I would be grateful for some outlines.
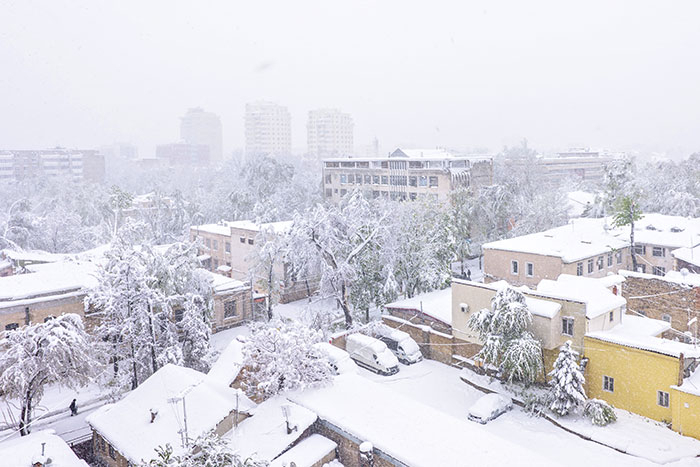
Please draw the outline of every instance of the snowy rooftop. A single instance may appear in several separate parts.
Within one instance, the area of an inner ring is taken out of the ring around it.
[[[655,336],[670,328],[669,323],[649,318],[624,315],[622,323],[607,331],[599,331],[585,334],[586,336],[607,342],[666,355],[678,358],[682,354],[686,357],[696,358],[700,357],[700,349],[696,349],[693,345],[661,338]]]
[[[676,249],[672,251],[672,255],[677,259],[700,267],[700,245],[699,245],[692,248],[686,247]]]
[[[595,193],[586,192],[582,191],[573,191],[567,193],[568,203],[568,212],[571,217],[578,217],[582,216],[588,204],[594,203],[596,195]]]
[[[236,339],[233,339],[221,353],[216,361],[210,369],[207,375],[207,379],[227,386],[231,385],[239,374],[243,361],[243,343]]]
[[[66,258],[67,255],[51,253],[39,250],[23,251],[17,251],[9,249],[3,249],[0,253],[7,258],[17,261],[21,261],[46,263],[60,261]]]
[[[256,408],[253,416],[246,419],[224,436],[230,443],[231,448],[245,459],[255,454],[259,460],[271,461],[276,458],[301,436],[304,431],[315,422],[317,418],[315,413],[288,400],[282,396],[276,396],[265,401]],[[298,427],[291,434],[287,434],[285,411],[288,413],[290,425]]]
[[[65,441],[58,436],[51,430],[33,432],[26,436],[16,438],[0,443],[0,459],[2,459],[2,465],[16,467],[31,467],[35,462],[46,461],[49,457],[51,460],[50,467],[89,467],[86,462],[78,458],[71,448],[67,445]],[[44,455],[42,460],[42,443],[45,443],[44,450]]]
[[[679,285],[694,286],[700,285],[700,274],[695,274],[689,273],[686,275],[678,271],[668,271],[665,276],[660,276],[652,274],[630,271],[620,269],[619,274],[625,277],[639,278],[644,279],[663,281]]]
[[[97,286],[97,264],[89,262],[60,261],[60,262],[35,265],[31,267],[34,272],[9,276],[0,278],[0,307],[15,305],[14,301],[59,294],[88,289]]]
[[[337,445],[335,442],[318,434],[313,434],[305,439],[270,463],[270,467],[289,467],[293,461],[296,467],[310,467],[315,466],[328,454],[336,449]]]
[[[518,287],[514,287],[504,280],[493,282],[487,284],[468,281],[456,278],[453,278],[453,283],[461,283],[497,291],[501,290],[506,287],[512,287],[522,292],[525,296],[526,305],[531,313],[536,316],[539,316],[551,319],[558,314],[561,309],[561,305],[556,302],[530,296],[528,293],[534,292],[526,286]]]
[[[87,417],[86,421],[123,455],[133,463],[149,460],[156,456],[154,448],[170,443],[176,454],[183,451],[179,431],[183,424],[182,403],[168,401],[174,398],[186,397],[188,436],[194,438],[212,429],[235,409],[237,390],[211,380],[196,370],[169,364],[160,369],[117,403],[105,405]],[[250,411],[253,407],[248,406],[247,398],[239,398],[239,411]],[[155,420],[151,423],[151,410],[158,411]]]
[[[452,305],[452,301],[451,287],[446,289],[425,293],[406,299],[390,303],[385,306],[387,308],[414,310],[418,312],[422,310],[425,314],[446,324],[451,325],[452,317],[452,313],[451,309]]]
[[[481,426],[466,420],[466,412],[462,417],[449,415],[402,395],[394,390],[357,375],[347,374],[336,377],[332,386],[295,393],[289,396],[291,400],[317,413],[319,418],[336,426],[359,439],[369,441],[378,449],[405,464],[416,467],[449,466],[463,465],[467,462],[472,465],[522,465],[524,458],[531,465],[553,465],[537,453],[527,448],[497,437]]]
[[[223,275],[211,272],[204,269],[200,269],[206,272],[210,277],[214,293],[222,293],[228,291],[237,289],[245,286],[245,283],[242,282]]]
[[[689,377],[684,379],[682,385],[678,386],[671,386],[671,387],[692,395],[700,396],[700,367],[698,367]]]
[[[556,281],[545,279],[541,280],[537,287],[537,292],[542,292],[553,298],[557,298],[573,300],[580,302],[586,303],[586,314],[587,318],[591,319],[610,311],[626,305],[626,301],[622,296],[613,294],[607,287],[604,278],[600,279],[561,274]]]
[[[567,225],[528,235],[487,243],[484,248],[560,257],[566,263],[570,263],[618,249],[629,245],[629,227],[612,228],[612,219],[608,217],[599,219],[587,218],[572,219]],[[635,225],[635,241],[639,243],[658,245],[674,248],[700,244],[700,219],[690,219],[682,217],[657,214],[646,214]]]
[[[286,233],[291,227],[294,221],[284,221],[260,224],[250,220],[242,220],[238,221],[222,221],[218,223],[200,225],[191,227],[192,230],[205,232],[225,236],[230,236],[232,228],[247,230],[255,232],[258,232],[263,229],[271,229],[276,233]]]

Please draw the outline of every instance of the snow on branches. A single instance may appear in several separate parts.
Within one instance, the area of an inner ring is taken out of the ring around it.
[[[316,348],[313,344],[321,341],[321,334],[295,322],[284,322],[276,320],[268,323],[252,323],[250,336],[243,347],[243,377],[245,389],[250,396],[266,399],[280,392],[299,389],[322,384],[331,379],[332,373],[328,358],[320,349]]]
[[[586,401],[586,397],[584,387],[585,379],[577,361],[578,357],[578,353],[571,348],[571,341],[567,341],[560,349],[559,355],[553,365],[553,370],[548,374],[551,376],[550,385],[550,409],[562,417],[582,406]]]

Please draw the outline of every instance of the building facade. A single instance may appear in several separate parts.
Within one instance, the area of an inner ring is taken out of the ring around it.
[[[181,140],[192,145],[206,145],[209,149],[209,159],[212,164],[220,163],[223,159],[223,154],[222,125],[219,116],[211,112],[207,112],[200,108],[192,108],[187,111],[184,117],[181,118],[180,135]]]
[[[7,181],[20,181],[41,178],[66,177],[81,181],[100,183],[104,181],[105,171],[105,165],[104,156],[95,150],[80,150],[60,148],[42,150],[0,150],[0,182]]]
[[[546,180],[557,183],[560,183],[566,180],[577,180],[595,182],[603,182],[607,165],[611,163],[620,156],[610,154],[606,154],[586,149],[572,149],[566,152],[559,153],[555,156],[546,156],[539,159],[539,164],[542,175]]]
[[[196,167],[209,165],[210,161],[210,150],[209,146],[202,144],[175,143],[158,145],[156,149],[156,159],[163,161],[169,166],[189,166]]]
[[[262,101],[246,104],[245,122],[246,154],[247,158],[265,155],[287,155],[291,153],[291,116],[287,108],[274,103]]]
[[[324,198],[332,202],[337,202],[348,193],[357,190],[363,191],[368,198],[382,198],[396,200],[414,200],[424,197],[432,197],[442,201],[447,200],[452,191],[460,187],[474,187],[493,184],[493,159],[489,156],[457,156],[442,149],[432,150],[416,150],[398,149],[387,156],[372,158],[342,158],[324,159],[323,167]]]
[[[313,156],[318,157],[348,156],[353,154],[354,147],[353,138],[353,134],[354,126],[352,118],[349,114],[341,112],[337,109],[320,109],[309,111],[307,125],[307,135],[308,153]]]

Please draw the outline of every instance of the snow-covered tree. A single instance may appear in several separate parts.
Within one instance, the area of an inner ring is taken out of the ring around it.
[[[210,342],[211,334],[210,311],[201,295],[195,294],[190,294],[185,298],[182,319],[178,324],[182,348],[183,360],[184,366],[195,369],[202,372],[207,372],[210,367],[211,349]]]
[[[613,407],[603,400],[595,399],[590,399],[585,403],[584,410],[584,415],[591,420],[592,423],[599,426],[604,426],[614,422],[618,419],[617,418]]]
[[[286,250],[285,237],[276,233],[272,227],[266,227],[261,229],[256,237],[255,242],[256,247],[252,254],[252,265],[251,269],[257,282],[268,293],[267,308],[267,316],[268,320],[272,319],[272,308],[279,300],[281,292],[281,287],[280,282],[283,278],[279,276],[278,272],[284,258],[284,251]]]
[[[613,217],[613,224],[615,227],[628,226],[630,227],[630,250],[633,266],[633,270],[637,272],[638,266],[635,250],[634,231],[634,223],[642,218],[642,212],[636,199],[632,196],[621,196],[615,201]]]
[[[284,391],[300,389],[321,384],[329,380],[332,376],[327,356],[313,344],[321,341],[321,334],[295,322],[274,320],[266,323],[252,323],[251,328],[251,335],[243,346],[244,361],[243,361],[245,388],[249,395],[265,399]]]
[[[532,321],[532,316],[526,304],[524,294],[509,286],[498,291],[492,300],[490,309],[483,309],[469,317],[469,327],[478,333],[484,344],[477,356],[486,363],[498,367],[509,382],[514,380],[529,383],[534,382],[541,373],[543,368],[541,345],[527,329]]]
[[[84,330],[81,317],[76,314],[65,314],[43,323],[26,326],[17,330],[7,331],[4,338],[0,342],[0,386],[5,397],[18,399],[22,402],[19,426],[22,436],[27,435],[31,430],[34,409],[41,399],[46,385],[55,384],[74,389],[87,384],[97,364],[92,356],[94,351]]]
[[[559,355],[553,365],[553,370],[548,374],[551,378],[550,383],[550,409],[561,416],[567,415],[569,413],[576,410],[586,402],[586,397],[584,388],[585,380],[578,363],[578,353],[572,349],[570,339],[560,349]]]

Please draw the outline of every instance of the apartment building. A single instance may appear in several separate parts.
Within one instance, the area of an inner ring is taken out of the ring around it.
[[[597,182],[603,182],[605,174],[606,166],[611,163],[621,155],[598,152],[587,149],[572,149],[568,151],[559,153],[554,156],[545,156],[539,159],[539,164],[543,175],[546,180],[559,183],[569,179],[574,180]]]
[[[49,177],[67,177],[73,179],[99,183],[104,180],[105,170],[104,156],[95,150],[82,150],[59,148],[43,150],[0,150],[0,182],[18,181]]]
[[[399,149],[384,157],[358,158],[341,158],[323,159],[323,172],[324,194],[326,200],[337,202],[346,194],[355,190],[362,190],[368,198],[383,198],[395,200],[413,200],[428,196],[441,200],[447,200],[451,192],[456,188],[489,185],[493,183],[493,160],[491,156],[459,156],[442,149]]]
[[[344,113],[337,109],[319,109],[309,111],[307,125],[307,133],[308,153],[314,157],[348,156],[353,154],[354,147],[353,142],[353,134],[354,126],[352,118],[350,114]]]
[[[570,221],[567,225],[528,235],[483,244],[485,281],[504,280],[517,285],[535,286],[543,279],[556,279],[561,273],[589,277],[602,277],[622,269],[631,270],[632,266],[629,237],[629,227],[612,228],[612,218],[589,219],[579,218]],[[700,219],[695,219],[657,214],[645,214],[642,219],[635,223],[635,249],[639,271],[661,276],[673,269],[674,261],[671,252],[683,246],[700,245]]]
[[[246,104],[245,123],[246,151],[246,157],[254,157],[264,155],[287,155],[291,153],[291,117],[287,108],[270,102],[261,101]]]
[[[211,112],[207,112],[198,107],[189,109],[185,115],[181,118],[180,133],[181,140],[191,145],[206,145],[209,149],[209,161],[212,163],[220,163],[223,159],[222,125],[219,116]]]
[[[204,144],[192,144],[183,142],[181,143],[175,143],[159,145],[156,148],[156,158],[171,167],[176,166],[189,166],[196,167],[209,165],[210,161],[210,147]]]
[[[251,221],[245,220],[193,226],[190,229],[190,241],[199,239],[201,243],[199,254],[200,260],[204,268],[225,276],[244,281],[252,281],[257,284],[256,289],[266,294],[261,275],[253,270],[257,248],[258,235],[262,230],[266,230],[276,235],[284,235],[292,225],[291,221],[257,224]],[[280,301],[284,303],[306,297],[316,290],[318,283],[318,278],[294,278],[288,270],[284,262],[284,257],[274,264],[274,273],[282,282]]]

